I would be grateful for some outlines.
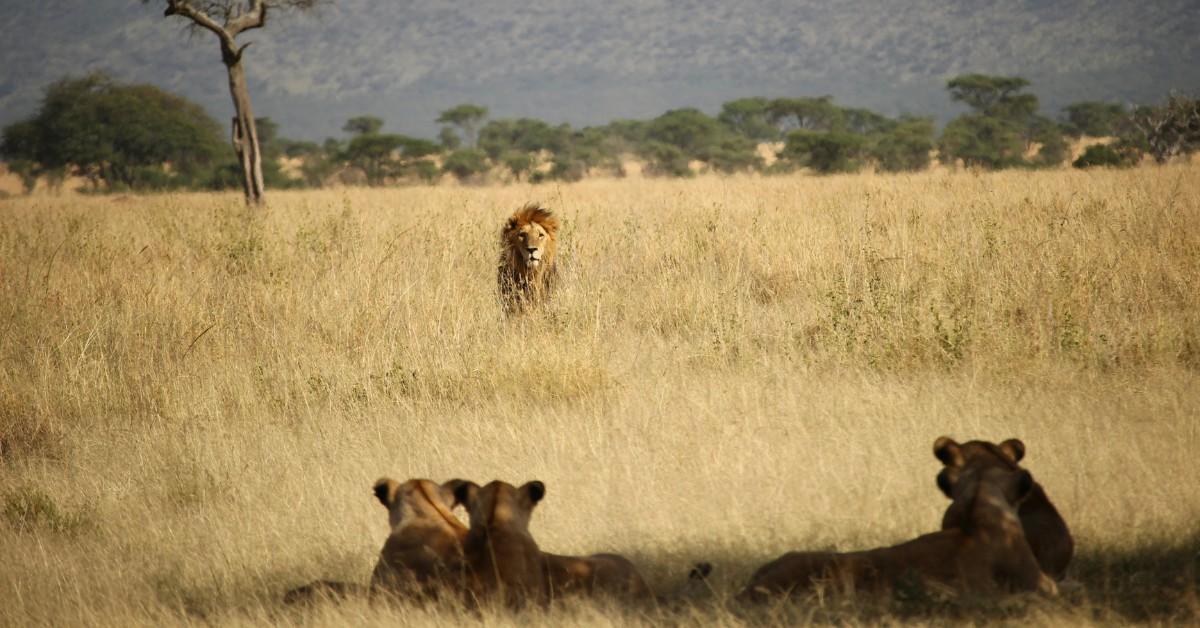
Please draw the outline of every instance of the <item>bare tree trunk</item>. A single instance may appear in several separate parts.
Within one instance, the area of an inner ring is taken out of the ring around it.
[[[227,67],[230,90],[236,114],[232,121],[232,141],[241,169],[245,198],[247,205],[261,205],[264,200],[264,186],[261,153],[253,111],[239,51],[227,51],[223,45],[223,56]]]
[[[164,16],[180,15],[189,19],[197,26],[213,32],[220,41],[223,62],[227,69],[230,90],[236,114],[232,126],[232,142],[240,164],[246,203],[250,205],[261,205],[264,200],[264,187],[260,146],[244,70],[241,61],[243,52],[248,44],[238,47],[235,40],[237,35],[246,30],[263,27],[266,17],[266,0],[250,0],[246,2],[231,0],[216,6],[225,16],[224,25],[219,24],[202,9],[192,5],[190,0],[168,0]],[[310,6],[311,2],[296,0],[292,4]]]

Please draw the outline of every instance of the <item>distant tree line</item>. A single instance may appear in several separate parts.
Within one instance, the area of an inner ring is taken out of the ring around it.
[[[256,118],[266,187],[319,187],[335,181],[373,186],[430,183],[447,176],[469,183],[500,175],[515,181],[576,181],[594,172],[622,176],[631,155],[653,176],[688,177],[699,171],[783,173],[806,169],[818,174],[854,172],[868,166],[886,172],[920,171],[930,166],[935,152],[940,162],[984,169],[1057,167],[1066,161],[1069,139],[1085,136],[1116,138],[1090,147],[1073,164],[1078,167],[1132,165],[1148,155],[1159,163],[1200,148],[1200,100],[1175,94],[1159,105],[1133,107],[1101,102],[1078,102],[1065,107],[1057,120],[1040,114],[1038,98],[1021,77],[967,74],[946,83],[950,97],[970,108],[937,133],[933,118],[907,115],[891,118],[866,109],[839,106],[830,96],[795,98],[742,98],[725,103],[715,117],[693,108],[674,109],[650,120],[617,120],[605,125],[580,128],[528,118],[490,120],[487,108],[467,102],[441,112],[436,121],[443,125],[435,141],[384,131],[384,120],[367,114],[346,120],[343,136],[319,143],[284,139],[271,118]],[[56,183],[69,174],[84,176],[95,190],[235,189],[243,186],[243,165],[229,154],[217,123],[197,105],[152,86],[122,84],[102,74],[63,80],[49,86],[36,115],[2,128],[0,155],[30,190],[40,177]]]

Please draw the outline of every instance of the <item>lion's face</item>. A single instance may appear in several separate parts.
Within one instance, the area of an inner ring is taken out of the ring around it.
[[[536,222],[529,222],[524,224],[514,225],[510,232],[511,247],[518,252],[521,260],[527,267],[536,268],[542,263],[549,244],[550,234],[542,225]]]

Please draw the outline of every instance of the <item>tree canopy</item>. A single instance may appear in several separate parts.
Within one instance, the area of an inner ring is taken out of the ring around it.
[[[779,139],[780,133],[771,115],[771,100],[760,97],[738,99],[724,103],[717,119],[735,132],[750,139],[758,141],[774,141]]]
[[[1114,136],[1120,134],[1128,119],[1129,113],[1122,104],[1091,101],[1073,103],[1063,108],[1063,112],[1066,119],[1063,125],[1065,131],[1075,137],[1086,135],[1095,137]]]
[[[383,120],[374,116],[364,115],[351,118],[343,125],[343,131],[355,135],[368,135],[378,133],[381,129],[383,125]]]
[[[38,113],[31,118],[5,127],[0,145],[0,152],[5,158],[29,162],[44,172],[74,168],[98,185],[102,182],[110,187],[153,188],[181,184],[213,164],[224,149],[218,125],[200,106],[150,85],[118,83],[104,74],[98,73],[81,78],[60,80],[47,88]]]
[[[943,160],[962,160],[966,165],[991,169],[1018,166],[1051,166],[1060,164],[1065,157],[1066,147],[1060,126],[1038,113],[1039,103],[1037,95],[1021,92],[1031,84],[1025,78],[976,74],[966,74],[948,80],[947,88],[953,99],[967,104],[974,110],[950,122],[944,130],[938,147]],[[1026,159],[1026,153],[1032,153],[1032,157]]]
[[[977,112],[986,113],[999,104],[1006,101],[1011,101],[1014,97],[1015,93],[1030,85],[1029,81],[1020,77],[995,76],[980,74],[964,74],[956,77],[948,81],[947,86],[953,100],[965,103]]]
[[[458,127],[462,132],[462,140],[469,146],[475,146],[475,131],[480,122],[488,116],[488,108],[470,103],[464,103],[443,111],[435,121],[438,123],[447,124]]]
[[[440,153],[443,148],[432,141],[391,133],[380,133],[385,121],[377,117],[365,115],[349,118],[342,129],[352,136],[344,147],[334,147],[337,158],[362,172],[368,185],[375,186],[383,185],[389,180],[412,174],[426,181],[435,176],[436,167],[431,163],[426,165],[423,158]]]

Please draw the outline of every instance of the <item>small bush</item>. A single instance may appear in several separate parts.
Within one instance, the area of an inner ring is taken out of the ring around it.
[[[662,142],[652,141],[645,144],[639,152],[642,157],[647,160],[646,173],[656,176],[690,177],[694,175],[689,166],[689,160],[682,150],[675,146]]]
[[[443,171],[451,174],[463,182],[475,180],[488,170],[487,156],[483,151],[476,149],[463,149],[451,153],[445,160],[442,167]]]
[[[816,172],[824,174],[844,172],[855,172],[861,168],[866,143],[864,137],[860,135],[841,131],[817,132],[801,129],[789,134],[784,148],[780,154],[781,158],[802,166],[807,166]]]
[[[87,509],[70,512],[60,509],[51,496],[42,491],[31,487],[22,487],[5,494],[3,501],[3,514],[8,523],[16,529],[23,532],[31,532],[42,529],[65,534],[75,534],[93,525]]]
[[[1128,151],[1122,151],[1109,145],[1092,145],[1087,148],[1083,154],[1071,164],[1076,168],[1084,169],[1094,167],[1127,167],[1133,165],[1133,159]]]

